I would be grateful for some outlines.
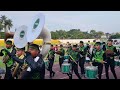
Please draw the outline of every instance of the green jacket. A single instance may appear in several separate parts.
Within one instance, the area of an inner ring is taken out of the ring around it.
[[[84,47],[79,47],[80,54],[85,57],[85,56],[87,52],[87,51],[86,47],[82,46]]]
[[[106,49],[107,50],[115,51],[114,50],[115,47],[113,46],[108,46],[107,44]]]
[[[69,56],[71,49],[72,51],[72,48],[68,48],[66,52]]]
[[[53,50],[49,50],[48,54],[48,58],[54,58],[55,51]]]
[[[95,61],[96,62],[100,62],[105,59],[105,55],[103,50],[98,51],[96,50],[94,54],[93,52],[93,57]]]
[[[7,62],[6,61],[6,65],[7,67],[11,67],[12,66],[14,62],[13,59],[9,58]],[[4,51],[1,52],[5,55],[2,56],[6,57],[7,55],[8,54]],[[10,49],[4,48],[7,50],[11,53],[13,49],[12,48]]]
[[[65,53],[65,51],[62,47],[60,50],[60,53],[61,51],[60,57],[64,57]]]
[[[69,55],[76,61],[79,59],[79,52],[78,52],[71,50]]]

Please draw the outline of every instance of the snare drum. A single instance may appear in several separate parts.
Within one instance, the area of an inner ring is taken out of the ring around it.
[[[89,79],[96,79],[98,74],[98,68],[94,66],[87,66],[85,69],[85,76]]]
[[[65,73],[70,73],[71,69],[71,65],[68,63],[63,63],[61,69],[62,73],[67,74]]]
[[[120,66],[120,64],[119,60],[115,59],[115,66]]]
[[[49,65],[49,60],[44,60],[45,64],[45,68],[48,69]]]

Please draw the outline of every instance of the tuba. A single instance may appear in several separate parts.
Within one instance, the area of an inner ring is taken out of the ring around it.
[[[27,36],[27,40],[30,44],[31,43],[36,39],[42,38],[43,40],[43,45],[41,53],[43,58],[44,58],[50,49],[51,39],[51,34],[48,29],[44,26],[45,22],[45,18],[44,14],[40,13],[34,17],[33,16],[32,24],[31,22],[28,32],[27,30],[27,34],[26,38]]]

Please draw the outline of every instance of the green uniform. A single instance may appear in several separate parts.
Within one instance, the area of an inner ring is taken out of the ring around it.
[[[11,67],[12,66],[14,62],[13,59],[9,58],[6,63],[7,68],[8,67]],[[7,53],[4,51],[1,52],[4,54],[4,57],[7,56]],[[12,52],[12,48],[10,49],[5,48],[7,49],[5,50],[7,50],[11,53]]]
[[[80,47],[79,49],[80,53],[84,58],[87,52],[86,47],[82,46],[84,47]]]
[[[79,53],[76,51],[71,50],[70,52],[70,56],[75,60],[77,61],[79,58]]]
[[[55,51],[53,50],[49,50],[48,54],[48,58],[54,58]]]
[[[71,49],[72,51],[72,48],[68,48],[66,52],[69,56]]]
[[[96,49],[96,51],[93,55],[93,57],[96,63],[97,62],[102,62],[100,61],[104,60],[104,51],[103,50],[97,51]]]
[[[114,56],[117,56],[117,52],[116,47],[112,45],[113,46],[108,46],[107,44],[106,49],[106,50],[110,50],[114,52],[114,54],[109,56],[111,58],[109,59],[114,59]]]
[[[113,46],[108,46],[107,44],[106,49],[106,50],[110,50],[113,51],[115,47]]]
[[[62,47],[60,50],[61,54],[60,52],[60,58],[64,57],[65,53],[65,51]]]

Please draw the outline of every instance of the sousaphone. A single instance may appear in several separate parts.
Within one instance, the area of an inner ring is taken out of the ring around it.
[[[48,52],[50,48],[51,34],[47,28],[45,26],[45,18],[44,14],[40,13],[39,14],[34,17],[33,16],[32,22],[29,27],[27,33],[27,41],[30,43],[34,41],[36,39],[42,38],[43,40],[43,45],[41,53],[43,57],[44,58]]]

